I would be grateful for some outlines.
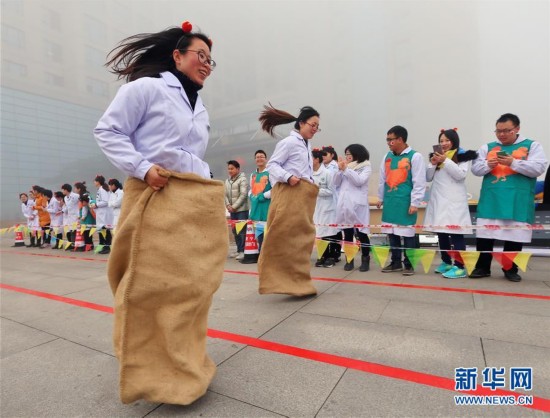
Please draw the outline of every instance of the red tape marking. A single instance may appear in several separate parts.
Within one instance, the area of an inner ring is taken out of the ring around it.
[[[257,348],[328,364],[401,380],[420,384],[440,389],[461,393],[467,395],[512,396],[517,398],[526,394],[498,389],[496,390],[480,387],[473,391],[461,392],[455,390],[455,380],[435,375],[354,359],[269,341],[232,333],[212,329],[208,329],[207,335],[212,338],[222,339]],[[33,290],[0,283],[0,289],[4,289],[40,297],[64,303],[108,313],[114,313],[113,308],[106,306]],[[533,405],[517,405],[527,408],[550,412],[550,399],[533,396]]]

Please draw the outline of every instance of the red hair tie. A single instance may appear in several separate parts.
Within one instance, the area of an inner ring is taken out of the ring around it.
[[[440,129],[440,133],[444,133],[445,131],[445,129]]]
[[[454,127],[453,129],[455,132],[458,131],[458,128]]]
[[[181,26],[184,33],[190,33],[192,30],[192,24],[188,21],[184,21]]]

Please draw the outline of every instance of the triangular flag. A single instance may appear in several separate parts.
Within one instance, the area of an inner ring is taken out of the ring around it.
[[[461,252],[457,250],[446,250],[446,251],[451,258],[456,261],[460,263],[464,264],[464,260],[462,259]]]
[[[499,262],[504,270],[508,270],[512,268],[513,266],[513,262],[507,257],[506,257],[505,253],[501,252],[492,252],[493,257]]]
[[[0,234],[3,235],[7,232],[7,228],[2,228],[4,229],[0,229]]]
[[[56,236],[52,236],[51,239],[52,244],[55,245],[55,244],[57,241],[57,240]]]
[[[65,249],[69,248],[71,244],[71,242],[69,241],[67,241],[65,247]]]
[[[94,254],[95,252],[96,254],[101,251],[104,247],[104,245],[97,245],[94,250]]]
[[[79,223],[75,222],[72,224],[72,229],[75,230],[77,229],[78,224]]]
[[[472,274],[471,273],[475,268],[475,266],[479,258],[480,254],[480,252],[476,251],[461,251],[461,257],[463,261],[462,262],[464,265],[466,269],[468,274]]]
[[[261,222],[255,222],[255,238],[258,239],[258,237],[264,233],[265,225],[265,223]]]
[[[345,242],[343,248],[344,246],[344,254],[345,252],[347,262],[349,263],[352,261],[359,250],[359,248],[356,244],[352,243]]]
[[[322,257],[326,250],[329,244],[329,242],[321,239],[317,239],[316,242],[318,258],[319,259]]]
[[[431,266],[436,253],[436,251],[434,250],[422,250],[426,252],[421,256],[420,260],[424,269],[424,272],[427,273],[429,272]]]
[[[90,251],[92,248],[92,244],[86,244],[85,247],[85,251]]]
[[[94,233],[96,232],[97,228],[93,227],[90,229],[90,234],[88,235],[93,236]]]
[[[371,249],[372,254],[375,261],[380,267],[384,267],[386,263],[390,249],[390,247],[386,246],[372,246]]]
[[[526,271],[528,262],[532,254],[528,253],[520,252],[515,256],[513,261],[518,267],[520,269],[524,272]]]
[[[107,232],[105,229],[104,229],[103,228],[100,232],[100,233],[105,240]],[[95,232],[95,227],[94,230]]]
[[[86,225],[82,225],[80,229],[80,233],[83,234],[86,229]]]
[[[59,229],[56,227],[55,226],[53,230],[55,235],[59,235],[58,234]]]
[[[422,257],[423,253],[424,255],[424,250],[416,249],[405,249],[405,254],[414,270],[416,268],[418,263]]]
[[[242,222],[237,222],[235,225],[236,233],[239,234],[243,228],[247,223],[247,221],[240,221]]]
[[[64,231],[66,235],[69,230],[69,226],[67,224],[65,227],[64,225]]]
[[[42,230],[37,230],[37,235],[38,239],[41,239],[42,235]]]

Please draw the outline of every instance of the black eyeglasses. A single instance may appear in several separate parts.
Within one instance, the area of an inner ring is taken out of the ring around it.
[[[315,124],[311,124],[307,122],[304,122],[308,125],[319,132],[321,132],[321,130],[319,126],[320,125]]]
[[[394,141],[400,139],[397,137],[395,138],[386,138],[386,141],[389,142]]]
[[[513,132],[514,132],[515,128],[511,129],[504,129],[500,130],[498,129],[493,132],[498,135],[501,134],[509,134]]]
[[[188,52],[193,52],[197,53],[199,61],[203,64],[208,65],[210,66],[213,71],[216,67],[216,63],[211,57],[207,56],[205,52],[201,50],[192,50],[186,49],[188,50],[181,50],[179,51],[183,53]]]

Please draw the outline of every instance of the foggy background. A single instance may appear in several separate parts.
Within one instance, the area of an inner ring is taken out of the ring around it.
[[[95,174],[124,181],[124,176],[110,165],[97,146],[91,131],[121,84],[103,66],[108,52],[123,38],[141,32],[155,32],[188,20],[213,40],[212,56],[218,64],[201,93],[211,119],[211,136],[206,158],[216,179],[227,177],[225,161],[237,158],[248,175],[254,168],[253,153],[260,148],[271,154],[277,141],[259,130],[257,118],[264,104],[270,103],[297,116],[299,108],[307,104],[319,110],[322,131],[313,138],[312,147],[332,144],[340,155],[350,143],[362,143],[369,149],[374,173],[387,149],[385,136],[388,128],[399,123],[409,129],[409,145],[426,156],[437,139],[440,129],[457,127],[463,148],[476,150],[484,143],[494,140],[494,121],[506,111],[519,115],[523,134],[541,142],[550,155],[550,13],[548,1],[344,1],[209,1],[110,1],[1,0],[1,87],[0,114],[1,187],[0,220],[3,226],[22,219],[17,196],[35,184],[58,191],[61,184],[84,180],[92,191]],[[477,199],[481,180],[470,174],[467,181],[469,192]],[[286,136],[292,125],[276,128],[281,137]],[[377,172],[371,182],[370,195],[376,195]]]

